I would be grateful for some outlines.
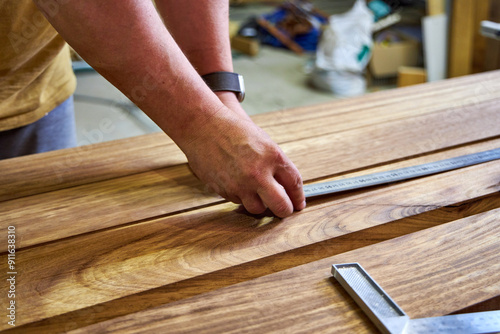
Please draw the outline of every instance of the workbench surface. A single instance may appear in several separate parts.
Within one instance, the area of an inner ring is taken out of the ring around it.
[[[184,155],[166,135],[159,133],[0,161],[0,209],[3,240],[0,269],[4,278],[14,278],[15,297],[12,284],[2,283],[0,294],[5,313],[0,330],[24,333],[74,332],[79,333],[119,332],[208,333],[369,333],[377,330],[329,273],[332,264],[358,261],[411,318],[437,316],[463,311],[500,309],[500,161],[493,161],[431,176],[310,199],[306,208],[285,219],[250,215],[208,191],[188,170]],[[305,183],[337,179],[420,164],[500,147],[500,71],[496,71],[387,91],[316,105],[253,116],[254,121],[270,134],[301,171]],[[9,304],[15,301],[15,328],[9,324]],[[14,263],[8,263],[10,245],[15,244]]]

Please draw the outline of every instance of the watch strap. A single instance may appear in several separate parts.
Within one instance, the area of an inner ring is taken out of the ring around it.
[[[212,91],[230,91],[235,92],[240,102],[243,100],[244,94],[244,86],[242,76],[236,73],[232,72],[222,72],[214,72],[207,74],[203,75],[202,77],[205,82]]]

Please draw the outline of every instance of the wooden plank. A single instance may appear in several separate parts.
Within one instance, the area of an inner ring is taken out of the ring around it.
[[[287,143],[281,146],[285,153],[292,158],[305,180],[310,180],[326,176],[375,165],[447,148],[493,137],[498,136],[500,130],[497,125],[500,119],[497,107],[498,101],[475,104],[471,109],[477,112],[468,112],[464,109],[456,109],[412,118],[377,124],[369,128],[363,128]],[[496,124],[486,124],[493,121]],[[478,118],[480,112],[482,116]]]
[[[20,325],[105,303],[149,290],[189,280],[205,274],[218,272],[219,280],[234,279],[234,271],[224,279],[224,272],[240,265],[279,254],[286,257],[286,265],[293,266],[306,246],[313,247],[307,252],[311,257],[325,256],[324,242],[330,241],[338,255],[359,245],[373,244],[411,231],[427,228],[443,221],[436,217],[408,222],[406,218],[445,206],[494,194],[499,190],[500,163],[496,161],[443,174],[404,183],[338,195],[313,201],[305,210],[288,218],[261,226],[259,219],[234,211],[235,205],[223,204],[153,221],[144,222],[17,251],[19,273],[18,278],[19,300],[30,300],[29,304],[19,304]],[[273,266],[264,266],[256,272],[263,275],[273,272]],[[6,272],[6,255],[2,254],[0,270]],[[500,206],[497,198],[491,205]],[[341,242],[342,236],[348,236],[348,240]],[[0,329],[6,329],[6,323],[0,325]],[[7,293],[2,285],[0,293]],[[154,302],[149,298],[148,305]],[[197,287],[187,284],[192,289]]]
[[[271,113],[265,113],[252,116],[255,122],[260,126],[266,129],[270,126],[283,123],[289,124],[306,121],[310,119],[317,119],[352,112],[360,112],[368,108],[372,108],[376,110],[383,107],[397,108],[398,105],[412,100],[418,103],[425,102],[422,100],[433,99],[435,103],[440,103],[441,99],[451,102],[458,99],[462,99],[466,100],[462,94],[467,94],[484,84],[488,85],[497,85],[500,71],[490,72],[454,78],[451,80],[436,82],[400,90],[386,90],[370,93],[362,96],[335,100],[333,102],[284,110],[278,110]],[[491,90],[490,94],[496,94]]]
[[[451,78],[472,73],[473,53],[475,30],[475,4],[476,0],[453,0],[450,39],[449,70],[448,74]]]
[[[201,206],[220,202],[221,198],[207,192],[202,184],[193,176],[185,165],[132,175],[8,201],[0,202],[0,209],[3,218],[0,227],[15,225],[21,235],[17,247],[24,247],[111,227],[191,209]],[[446,111],[374,125],[368,130],[361,128],[282,144],[282,148],[297,166],[306,181],[340,175],[399,160],[476,141],[483,140],[500,135],[500,115],[497,111],[497,100],[472,105],[470,110],[466,108]],[[75,226],[72,222],[76,220],[80,223]],[[464,133],[464,123],[468,128]],[[5,251],[6,245],[0,248]]]
[[[491,0],[476,0],[476,6],[474,18],[474,41],[473,50],[472,69],[472,73],[482,72],[484,69],[486,54],[486,37],[482,36],[480,32],[481,21],[489,19]]]
[[[164,133],[156,133],[147,135],[67,149],[20,157],[0,161],[0,167],[2,171],[0,178],[0,201],[2,201],[74,186],[133,174],[179,164],[187,162],[185,156],[171,140]]]
[[[279,143],[337,132],[451,108],[470,108],[470,105],[500,97],[499,71],[458,78],[451,81],[432,83],[406,89],[379,92],[356,98],[335,101],[331,103],[253,116],[256,123],[261,126]],[[187,162],[184,155],[165,135],[159,133],[77,148],[0,161],[2,172],[0,176],[0,200],[7,200],[133,174]],[[389,107],[391,112],[386,112]]]
[[[236,35],[231,38],[231,47],[232,49],[243,53],[251,56],[255,56],[259,53],[260,49],[260,43],[258,39],[254,38],[250,38],[242,36]]]
[[[411,318],[438,316],[446,315],[462,307],[500,295],[500,219],[500,209],[474,216],[325,259],[271,275],[149,310],[136,313],[77,330],[71,333],[113,332],[118,333],[138,333],[150,331],[176,333],[237,333],[310,332],[319,333],[344,332],[369,333],[374,332],[373,326],[329,273],[331,264],[359,262]],[[462,242],[466,234],[468,243]]]
[[[484,57],[484,64],[483,71],[491,71],[495,70],[500,69],[500,40],[488,38],[486,41],[486,47]],[[490,2],[490,13],[489,20],[495,22],[500,22],[500,0],[495,0]]]
[[[445,14],[445,0],[427,0],[427,15],[431,16]]]

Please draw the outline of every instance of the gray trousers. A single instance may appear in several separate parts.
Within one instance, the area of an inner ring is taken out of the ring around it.
[[[55,108],[41,119],[29,125],[5,131],[0,131],[0,159],[4,159],[66,148],[73,147],[77,145],[74,112],[73,96],[72,96]]]

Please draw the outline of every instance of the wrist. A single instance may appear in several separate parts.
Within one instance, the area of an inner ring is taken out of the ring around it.
[[[233,114],[236,113],[242,116],[248,117],[247,113],[246,113],[238,100],[237,96],[232,92],[226,91],[217,91],[219,92],[214,92],[214,93],[225,106],[230,109]]]

